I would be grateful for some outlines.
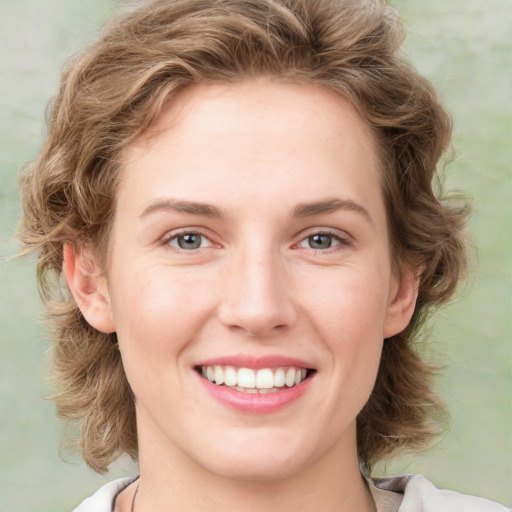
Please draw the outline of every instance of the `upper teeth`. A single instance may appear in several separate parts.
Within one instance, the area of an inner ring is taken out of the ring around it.
[[[250,389],[265,389],[280,388],[285,386],[290,387],[298,384],[305,379],[307,372],[305,368],[292,367],[278,368],[264,368],[256,370],[248,368],[236,368],[232,366],[224,366],[217,365],[213,366],[201,366],[202,375],[210,381],[218,385],[225,385],[230,387]]]

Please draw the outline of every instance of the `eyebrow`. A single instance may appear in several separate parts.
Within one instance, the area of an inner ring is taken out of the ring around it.
[[[165,199],[163,200],[157,200],[146,207],[139,217],[142,218],[147,216],[155,212],[162,211],[176,212],[215,218],[220,218],[225,217],[223,213],[218,207],[208,204],[182,200]]]
[[[222,210],[211,204],[182,200],[164,199],[155,201],[146,207],[139,217],[142,218],[159,211],[165,211],[183,213],[221,219],[224,217]],[[344,210],[353,211],[361,214],[373,225],[372,218],[366,209],[352,200],[335,198],[325,200],[298,204],[295,208],[292,215],[294,217],[307,217],[316,215],[333,213],[340,210]]]
[[[302,203],[296,206],[293,213],[293,217],[307,217],[322,214],[327,214],[342,210],[353,211],[364,216],[369,223],[373,225],[373,221],[368,211],[362,206],[352,200],[346,199],[333,198],[309,203]]]

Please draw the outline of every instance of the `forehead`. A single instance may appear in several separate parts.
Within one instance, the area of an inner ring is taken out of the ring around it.
[[[312,140],[315,135],[324,138],[331,132],[334,137],[343,136],[343,126],[348,125],[364,143],[373,145],[376,139],[373,129],[362,119],[350,102],[339,93],[324,86],[314,84],[287,82],[280,79],[262,78],[258,79],[246,79],[238,82],[203,85],[191,85],[181,90],[169,99],[157,120],[131,147],[141,147],[171,128],[185,125],[193,131],[195,122],[201,123],[201,128],[209,127],[212,134],[218,133],[221,128],[235,128],[236,133],[247,134],[251,128],[264,128],[267,133],[274,131],[282,135],[284,129],[294,135],[293,129],[303,130],[305,135]],[[223,125],[218,125],[221,118]]]
[[[202,195],[212,196],[220,182],[234,194],[243,186],[250,182],[253,197],[269,195],[268,182],[290,195],[296,195],[298,200],[308,201],[307,195],[328,195],[334,179],[339,179],[345,171],[360,175],[349,185],[348,181],[340,186],[357,195],[363,193],[369,181],[380,182],[379,164],[376,139],[371,129],[358,114],[353,106],[339,94],[327,88],[311,85],[276,82],[261,79],[231,84],[193,86],[182,91],[170,101],[155,124],[124,151],[120,193],[129,188],[149,198],[168,188],[193,196],[186,199],[201,199]]]

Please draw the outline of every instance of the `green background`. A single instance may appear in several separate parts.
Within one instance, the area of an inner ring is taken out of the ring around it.
[[[447,188],[463,189],[474,199],[474,214],[470,226],[477,248],[470,280],[456,300],[437,314],[426,348],[444,367],[438,386],[452,413],[451,433],[427,455],[395,461],[379,469],[389,473],[422,472],[439,486],[488,497],[512,506],[512,420],[511,283],[512,88],[511,55],[512,2],[503,0],[404,0],[393,3],[409,25],[406,49],[416,67],[436,84],[454,118],[456,159],[447,169]],[[121,1],[101,0],[0,0],[0,257],[4,260],[0,269],[0,510],[15,512],[49,512],[69,510],[104,482],[137,469],[124,459],[116,463],[113,473],[102,477],[85,468],[78,458],[66,455],[66,463],[58,455],[65,427],[55,418],[54,404],[44,398],[51,392],[46,380],[48,342],[36,288],[34,260],[8,259],[18,250],[14,236],[20,213],[16,173],[21,164],[35,157],[44,135],[43,115],[47,99],[54,93],[63,61],[92,40],[105,20],[119,9]]]

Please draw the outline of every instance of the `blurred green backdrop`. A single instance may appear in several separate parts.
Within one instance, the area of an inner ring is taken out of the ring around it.
[[[414,64],[436,84],[454,117],[456,160],[447,168],[447,188],[463,189],[474,198],[474,214],[470,227],[478,248],[477,263],[470,280],[455,302],[437,315],[427,347],[445,367],[438,386],[452,413],[452,432],[426,456],[398,460],[379,470],[390,473],[422,472],[439,486],[492,498],[512,506],[512,335],[511,278],[512,92],[511,53],[512,3],[508,0],[398,0],[393,3],[409,25],[406,49]],[[50,512],[70,510],[104,481],[136,471],[136,466],[122,459],[110,475],[100,476],[85,468],[78,458],[59,459],[59,446],[65,427],[56,418],[53,404],[43,398],[51,392],[46,382],[48,341],[36,288],[34,262],[26,259],[5,261],[0,266],[0,509],[12,512]],[[106,19],[121,7],[121,0],[0,0],[0,256],[4,261],[18,250],[14,236],[20,212],[17,188],[17,170],[21,164],[35,157],[44,137],[43,115],[47,99],[54,93],[63,61],[93,39]]]

